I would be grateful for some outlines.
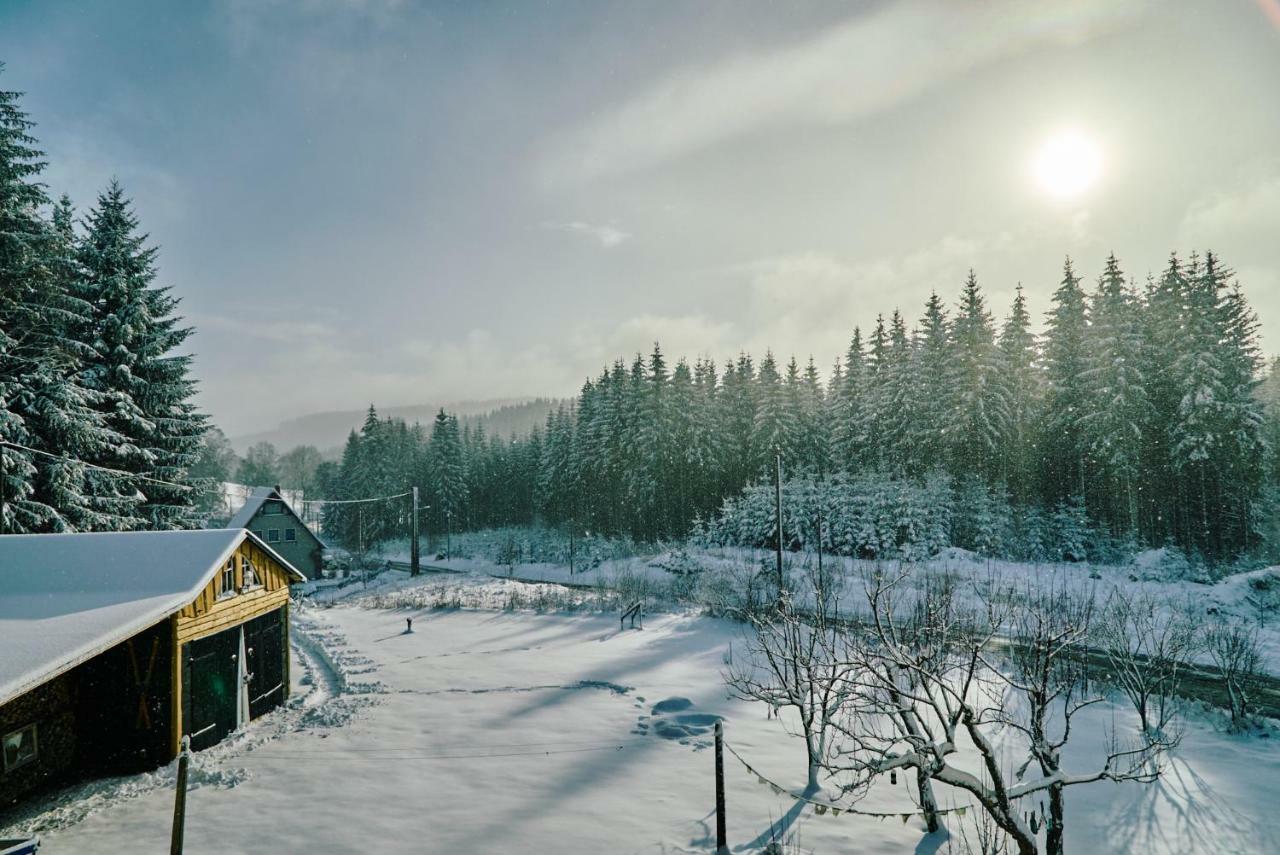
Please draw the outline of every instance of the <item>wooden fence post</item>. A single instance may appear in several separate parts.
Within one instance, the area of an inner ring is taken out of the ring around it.
[[[183,736],[178,761],[177,783],[175,795],[174,816],[172,829],[170,855],[181,855],[183,848],[183,842],[185,819],[185,808],[190,750],[190,736]]]
[[[717,842],[716,855],[730,855],[727,843],[723,758],[723,725],[721,721],[717,721],[715,725],[716,803],[716,832]]]

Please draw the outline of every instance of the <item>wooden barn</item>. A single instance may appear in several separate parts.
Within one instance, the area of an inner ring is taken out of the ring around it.
[[[166,763],[176,755],[183,735],[190,735],[194,749],[204,748],[283,702],[289,693],[288,585],[305,577],[250,531],[221,529],[192,531],[23,535],[0,535],[0,810],[42,785],[90,775],[141,771]]]

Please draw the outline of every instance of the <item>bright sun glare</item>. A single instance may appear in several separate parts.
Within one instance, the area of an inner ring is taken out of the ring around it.
[[[1102,159],[1099,147],[1092,139],[1077,131],[1063,131],[1046,140],[1037,153],[1033,165],[1034,176],[1041,187],[1055,197],[1068,198],[1079,196],[1095,183],[1101,171]]]

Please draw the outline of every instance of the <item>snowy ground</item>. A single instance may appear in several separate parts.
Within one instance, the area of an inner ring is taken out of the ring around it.
[[[804,779],[803,750],[762,708],[727,699],[720,674],[740,629],[729,622],[683,614],[649,615],[642,631],[619,631],[616,614],[496,611],[533,586],[476,575],[409,578],[389,573],[368,592],[355,591],[338,607],[297,610],[296,693],[288,708],[251,725],[242,735],[196,756],[188,805],[186,852],[509,852],[708,852],[714,850],[712,716],[724,716],[728,742],[767,777],[798,791]],[[1280,741],[1227,736],[1201,719],[1192,719],[1169,775],[1156,786],[1097,784],[1071,791],[1067,839],[1074,852],[1280,852],[1267,818],[1280,795]],[[47,853],[163,851],[170,832],[173,770],[69,788],[9,826],[41,831]],[[920,819],[819,815],[762,785],[728,756],[726,772],[730,843],[735,852],[758,852],[776,827],[803,852],[945,852],[946,834],[925,837]],[[1072,746],[1083,764],[1108,729],[1132,727],[1131,716],[1119,708],[1099,707]],[[907,790],[886,784],[857,806],[865,811],[913,811]],[[592,608],[591,592],[572,592],[580,608]],[[944,805],[967,805],[965,796],[947,793]],[[442,602],[490,608],[428,608]],[[974,816],[948,818],[953,831]]]

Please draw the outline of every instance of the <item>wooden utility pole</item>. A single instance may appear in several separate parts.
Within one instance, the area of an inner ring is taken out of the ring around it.
[[[778,589],[780,598],[786,588],[783,559],[783,528],[781,494],[782,468],[780,448],[775,448],[775,505],[776,527],[776,569],[778,580]]]
[[[420,573],[419,521],[419,488],[415,485],[412,489],[412,511],[410,529],[410,554],[411,576],[417,577]]]
[[[574,533],[573,528],[571,523],[569,531],[569,563],[570,575],[574,576],[574,562],[575,554]]]
[[[446,508],[445,513],[446,541],[446,560],[451,560],[451,528],[450,524],[451,520],[451,516],[450,511]]]
[[[170,855],[182,855],[185,819],[185,808],[190,750],[190,736],[183,736],[178,761],[177,779],[175,797],[174,816],[171,837]]]
[[[723,760],[723,723],[718,720],[715,725],[715,778],[716,814],[716,855],[730,855],[730,851],[727,845],[727,830]]]

